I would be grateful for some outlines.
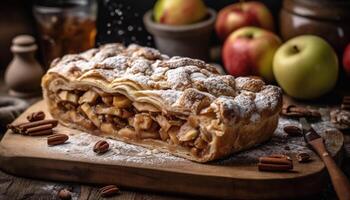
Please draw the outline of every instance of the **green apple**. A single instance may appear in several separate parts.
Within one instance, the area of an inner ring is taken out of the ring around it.
[[[202,0],[158,0],[155,5],[153,11],[154,20],[159,23],[171,25],[184,25],[194,23],[199,21],[203,19],[207,14],[207,8]]]
[[[322,96],[331,90],[336,84],[338,76],[338,59],[336,54],[330,45],[323,39],[317,36],[309,35],[303,35],[291,39],[282,45],[277,51],[274,57],[273,64],[273,72],[278,83],[289,96],[301,99],[313,99]]]

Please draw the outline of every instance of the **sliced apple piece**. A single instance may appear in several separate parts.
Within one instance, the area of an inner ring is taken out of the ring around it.
[[[79,99],[79,104],[88,103],[96,103],[96,101],[99,96],[96,92],[92,90],[89,90],[85,92]]]
[[[94,124],[96,127],[100,127],[101,123],[99,119],[98,118],[98,117],[94,112],[93,108],[87,103],[85,103],[81,105],[81,109],[86,115]]]
[[[96,105],[95,110],[97,114],[105,114],[112,115],[120,117],[122,117],[123,113],[124,112],[120,109],[115,107],[108,107],[101,105]]]
[[[115,95],[113,98],[113,105],[118,108],[128,108],[132,105],[132,101],[125,96],[123,95]]]
[[[166,141],[169,137],[168,133],[167,133],[168,131],[171,127],[171,125],[166,118],[167,117],[165,117],[161,115],[157,115],[156,118],[156,120],[160,126],[161,127],[159,131],[161,139],[164,141]]]
[[[141,131],[139,134],[141,139],[159,139],[160,136],[159,135],[157,132],[147,131]]]
[[[78,99],[79,99],[78,95],[65,90],[63,90],[58,93],[58,97],[59,97],[61,101],[65,101],[70,102],[74,104],[77,104],[78,103]]]
[[[169,129],[168,134],[170,138],[171,143],[174,144],[178,145],[180,143],[177,137],[177,134],[180,128],[177,126],[173,126]]]
[[[184,142],[190,141],[195,139],[198,135],[199,133],[196,129],[192,129],[188,131],[183,134],[179,135],[179,141]]]
[[[101,123],[101,125],[100,129],[102,132],[110,134],[115,132],[116,130],[114,128],[112,123]]]
[[[119,136],[127,138],[131,139],[135,139],[139,136],[137,134],[132,128],[126,127],[127,128],[123,128],[118,131],[118,135],[121,135]]]
[[[134,118],[134,125],[132,125],[136,128],[135,129],[137,133],[139,130],[145,130],[150,129],[150,128],[152,125],[153,121],[149,114],[145,113],[140,113],[142,114],[136,114]]]
[[[102,101],[102,102],[106,103],[105,104],[110,106],[113,105],[113,96],[103,96],[101,97]]]

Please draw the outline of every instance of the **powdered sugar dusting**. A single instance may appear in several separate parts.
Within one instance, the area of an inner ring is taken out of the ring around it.
[[[311,155],[316,156],[315,153],[308,148],[303,138],[304,137],[291,137],[286,134],[283,129],[287,125],[294,125],[301,128],[300,124],[297,120],[285,118],[281,117],[277,128],[273,136],[269,141],[254,148],[235,154],[228,158],[215,162],[220,164],[229,165],[239,163],[256,163],[259,157],[274,154],[287,154],[285,155],[295,154],[303,152],[309,153]],[[332,138],[333,131],[338,131],[331,122],[327,121],[322,121],[312,125],[317,132],[325,139],[325,143],[328,150],[334,155],[337,151],[336,147],[339,147],[339,145],[335,144],[334,138]]]
[[[240,77],[236,79],[228,75],[219,75],[213,67],[203,61],[195,59],[179,57],[168,58],[155,49],[143,47],[133,44],[125,47],[121,44],[107,44],[80,54],[68,55],[54,61],[52,67],[47,74],[56,73],[67,79],[73,81],[102,82],[107,86],[112,85],[115,89],[120,84],[125,84],[125,81],[131,82],[137,85],[138,94],[146,90],[153,90],[158,92],[146,94],[152,95],[156,93],[157,97],[152,97],[164,105],[169,105],[165,109],[170,112],[182,113],[186,115],[194,102],[202,109],[203,105],[207,106],[224,96],[229,96],[233,98],[235,106],[237,113],[231,114],[255,122],[259,121],[259,117],[253,114],[260,113],[265,113],[265,115],[273,115],[277,112],[281,103],[281,90],[274,86],[267,86],[262,80],[246,77]],[[127,91],[129,95],[133,95],[132,87]],[[231,110],[221,110],[226,113],[233,111]],[[233,104],[231,99],[230,102],[224,105]],[[219,100],[215,102],[225,104]],[[230,118],[223,121],[229,122]],[[221,106],[223,109],[227,106]],[[226,115],[217,115],[225,117]],[[195,108],[193,111],[198,112]]]
[[[93,145],[102,138],[100,137],[83,132],[78,133],[70,135],[69,142],[63,145],[59,145],[55,146],[49,148],[50,151],[56,152],[63,153],[71,157],[81,158],[93,161],[99,161],[104,162],[108,161],[115,162],[133,164],[137,164],[150,165],[163,164],[169,162],[174,162],[185,161],[184,159],[177,157],[171,155],[167,153],[163,153],[157,150],[151,150],[138,146],[111,139],[105,139],[110,145],[110,150],[104,154],[98,156],[93,150]]]

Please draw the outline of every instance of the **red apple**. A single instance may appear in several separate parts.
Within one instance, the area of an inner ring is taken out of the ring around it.
[[[272,68],[274,54],[278,48],[281,44],[281,40],[278,36],[271,32],[260,28],[254,27],[243,27],[232,33],[227,39],[224,44],[222,55],[223,62],[225,67],[229,74],[236,76],[241,76],[256,75],[261,76],[267,81],[272,82],[274,79]]]
[[[349,78],[350,78],[350,42],[345,49],[343,56],[343,64],[344,70]]]
[[[236,3],[228,6],[222,9],[218,14],[215,27],[218,36],[223,42],[229,34],[238,29],[245,26],[254,26],[263,28],[274,32],[274,25],[273,18],[270,12],[266,6],[260,2],[250,1],[251,2]]]

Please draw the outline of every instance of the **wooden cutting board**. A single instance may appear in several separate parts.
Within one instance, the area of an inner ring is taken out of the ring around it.
[[[111,146],[110,151],[102,155],[95,155],[91,147],[101,138],[79,131],[66,128],[59,125],[56,129],[57,132],[69,134],[70,138],[66,144],[50,147],[46,143],[46,137],[32,137],[19,135],[7,130],[0,144],[0,166],[5,172],[21,176],[50,180],[100,184],[115,184],[125,188],[131,188],[154,191],[225,198],[244,199],[259,199],[274,198],[278,199],[293,198],[319,193],[327,183],[327,173],[323,164],[318,157],[306,147],[302,138],[298,137],[289,138],[282,130],[283,126],[287,124],[298,124],[297,121],[281,118],[274,136],[270,141],[253,149],[236,154],[228,158],[206,164],[200,164],[148,149],[108,139]],[[259,156],[272,154],[272,153],[287,153],[293,158],[294,170],[290,172],[258,172],[256,163]],[[343,135],[326,122],[313,124],[313,127],[325,138],[328,150],[339,158],[343,142]],[[48,116],[46,105],[41,101],[32,106],[15,121],[24,122],[28,113],[41,110],[45,111]],[[295,154],[302,151],[312,154],[312,162],[301,164],[296,161]]]

